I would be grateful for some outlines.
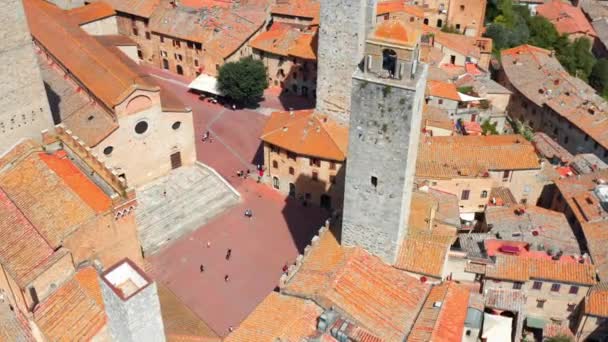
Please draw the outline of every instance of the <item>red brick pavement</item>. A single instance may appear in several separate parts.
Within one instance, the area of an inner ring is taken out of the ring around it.
[[[152,74],[164,78],[157,80],[174,93],[193,110],[198,160],[214,168],[232,184],[242,195],[241,203],[192,233],[180,239],[148,258],[153,276],[166,285],[189,307],[214,330],[222,336],[227,334],[230,326],[235,327],[277,286],[284,264],[294,260],[325,220],[327,212],[315,207],[304,207],[297,202],[284,197],[266,186],[255,183],[255,173],[250,181],[236,177],[237,170],[253,167],[253,162],[260,145],[259,136],[268,117],[251,110],[234,110],[199,100],[197,95],[189,93],[184,80],[177,76],[156,68],[145,68]],[[270,92],[261,106],[281,109],[287,100],[276,97]],[[214,142],[202,142],[201,137],[206,130],[210,130]],[[253,209],[253,219],[244,217],[244,209]],[[228,248],[232,249],[232,256],[228,262],[225,257]],[[230,282],[223,281],[225,274],[230,276]],[[202,274],[199,269],[202,263],[205,269]],[[211,242],[211,247],[207,248],[207,242]],[[307,102],[300,99],[300,104]]]
[[[169,287],[174,293],[218,334],[224,336],[229,332],[229,327],[236,327],[277,285],[285,263],[293,263],[302,247],[308,242],[322,224],[326,216],[318,208],[304,207],[294,201],[287,201],[276,192],[252,180],[247,180],[240,184],[240,190],[243,197],[243,202],[188,236],[184,237],[158,253],[148,258],[153,276]],[[244,216],[245,209],[251,209],[254,215],[251,219]],[[232,250],[230,260],[225,259],[228,248]],[[229,275],[229,282],[224,281],[224,275]],[[204,272],[200,273],[200,264],[204,265]],[[211,244],[208,249],[207,242]]]

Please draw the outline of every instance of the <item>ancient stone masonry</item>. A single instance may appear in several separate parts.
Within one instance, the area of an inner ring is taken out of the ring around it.
[[[53,123],[44,87],[36,61],[31,37],[27,27],[26,19],[21,0],[9,0],[0,2],[0,37],[2,37],[2,47],[0,51],[0,77],[2,84],[0,92],[0,153],[11,148],[22,138],[32,138],[39,141],[42,130],[51,128]]]
[[[357,70],[353,77],[348,158],[346,177],[342,234],[342,244],[348,246],[361,246],[390,264],[394,263],[404,236],[406,236],[420,131],[421,112],[427,73],[427,67],[417,63],[417,46],[399,49],[390,44],[391,49],[386,48],[381,44],[367,42],[365,62],[361,64],[364,70]],[[397,58],[391,65],[390,72],[386,68],[386,53]]]
[[[376,0],[323,0],[321,3],[318,54],[317,95],[317,111],[331,116],[341,122],[347,122],[350,111],[351,81],[352,74],[362,57],[365,33],[372,28],[375,16]]]

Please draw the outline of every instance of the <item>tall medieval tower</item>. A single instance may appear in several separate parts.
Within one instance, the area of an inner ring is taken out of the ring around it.
[[[401,22],[390,20],[379,24],[366,41],[363,59],[352,78],[352,88],[348,156],[346,172],[342,235],[342,244],[348,246],[362,246],[391,265],[395,262],[407,230],[420,131],[421,116],[427,73],[427,66],[419,63],[419,42],[420,32],[406,28]]]
[[[2,47],[0,51],[0,81],[2,85],[0,89],[0,155],[23,138],[41,139],[41,131],[53,128],[53,120],[35,53],[31,35],[29,31],[23,5],[21,0],[7,0],[0,2],[0,35],[2,39]]]
[[[326,114],[340,122],[347,123],[350,111],[351,82],[352,74],[362,57],[365,38],[366,34],[373,28],[376,14],[376,0],[321,0],[318,54],[318,63],[316,101],[316,110],[321,113]]]

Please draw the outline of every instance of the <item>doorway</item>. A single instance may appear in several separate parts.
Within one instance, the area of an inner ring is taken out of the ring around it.
[[[176,69],[178,74],[181,75],[183,75],[183,69],[181,65],[177,65]]]
[[[296,197],[296,189],[295,184],[291,183],[289,183],[289,197],[294,198]]]
[[[331,210],[331,197],[325,194],[322,194],[320,198],[320,205],[321,207],[329,210],[330,208]]]
[[[169,63],[167,59],[163,59],[162,61],[163,65],[163,69],[168,70],[169,68]]]
[[[275,189],[279,189],[280,187],[280,183],[278,177],[273,177],[273,186]]]
[[[176,152],[172,154],[171,154],[170,158],[171,162],[171,168],[174,169],[178,168],[182,166],[181,152]]]

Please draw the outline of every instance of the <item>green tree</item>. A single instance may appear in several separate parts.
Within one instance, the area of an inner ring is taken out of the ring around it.
[[[590,51],[591,47],[591,42],[586,38],[578,38],[573,42],[563,47],[556,47],[558,60],[569,73],[586,81],[591,73],[593,67],[596,62],[595,58]]]
[[[608,91],[608,59],[599,59],[593,67],[591,73],[589,77],[589,84],[593,87],[599,92],[603,94],[606,91]]]
[[[450,25],[444,25],[441,29],[441,31],[445,33],[449,33],[460,34],[460,33],[454,26]]]
[[[267,72],[266,68],[261,61],[255,60],[251,57],[243,58],[236,62],[230,62],[223,65],[219,70],[218,83],[220,91],[227,97],[235,102],[248,105],[253,104],[261,98],[265,89],[268,87]]]
[[[527,22],[530,34],[528,42],[529,44],[547,49],[553,49],[558,41],[560,36],[553,24],[543,17],[539,16],[533,16],[528,19]]]
[[[498,132],[496,128],[497,126],[497,122],[491,123],[490,119],[487,119],[482,122],[481,126],[483,135],[498,135]]]
[[[533,137],[533,132],[532,128],[521,121],[517,119],[512,119],[508,117],[506,118],[513,129],[514,133],[519,134],[521,134],[526,140],[531,141],[532,141]]]

